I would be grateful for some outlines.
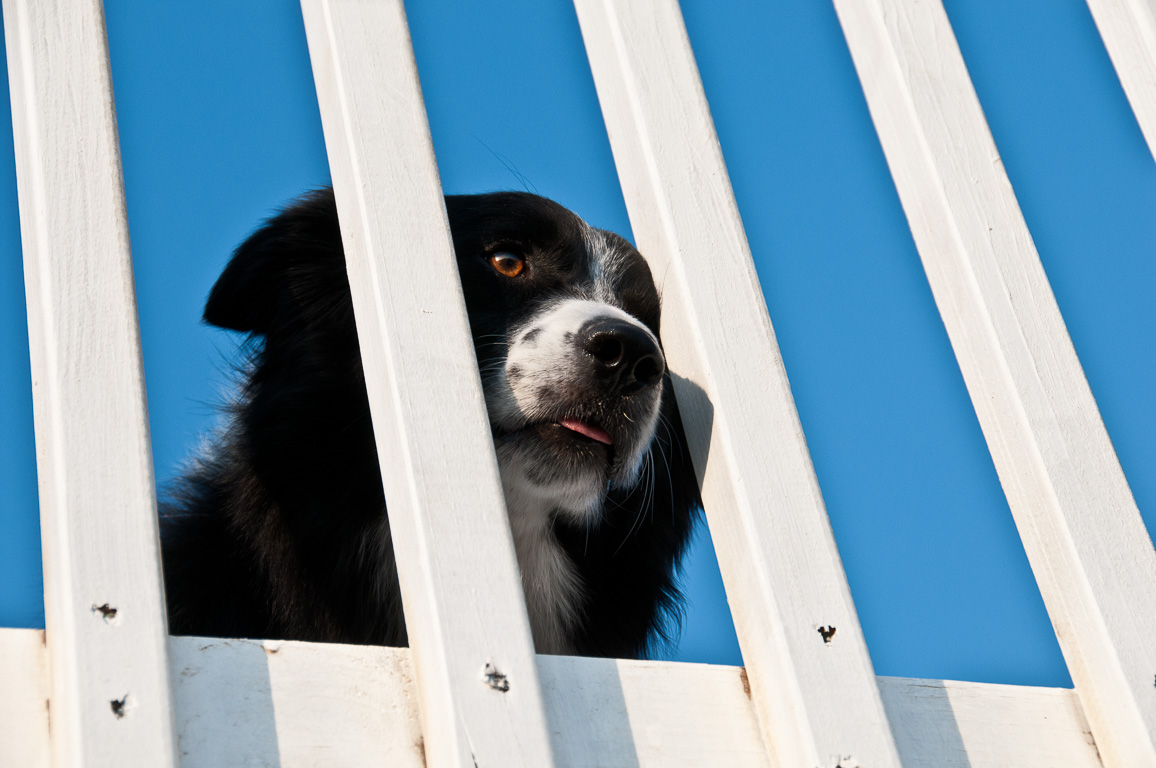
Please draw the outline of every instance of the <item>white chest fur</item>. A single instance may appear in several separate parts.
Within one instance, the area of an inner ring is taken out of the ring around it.
[[[526,492],[526,488],[516,481],[508,483],[503,476],[509,517],[531,626],[537,652],[555,654],[574,653],[568,638],[578,616],[582,587],[576,568],[564,551],[551,530],[551,514],[553,505],[546,500]]]

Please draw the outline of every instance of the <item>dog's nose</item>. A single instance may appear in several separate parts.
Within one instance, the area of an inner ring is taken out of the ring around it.
[[[579,336],[581,348],[590,356],[594,370],[601,381],[608,386],[612,394],[630,395],[657,383],[665,371],[664,356],[651,335],[638,325],[619,318],[605,317],[591,321],[584,326]]]

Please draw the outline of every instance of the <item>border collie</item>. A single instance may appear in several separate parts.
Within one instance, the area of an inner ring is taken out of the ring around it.
[[[534,194],[506,192],[445,198],[535,645],[539,652],[638,658],[673,635],[681,612],[675,574],[697,516],[700,499],[658,336],[660,301],[651,273],[641,255],[622,237],[593,228],[564,207]],[[327,189],[305,195],[265,223],[238,248],[210,294],[203,318],[212,325],[245,333],[239,388],[223,427],[201,450],[161,506],[165,577],[172,633],[400,645],[407,640],[333,192]],[[421,257],[414,254],[404,268],[421,271]]]

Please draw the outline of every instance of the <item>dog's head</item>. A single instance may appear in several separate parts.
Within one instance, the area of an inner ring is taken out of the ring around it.
[[[639,253],[622,237],[591,227],[569,210],[547,199],[525,193],[507,192],[446,198],[457,259],[505,489],[546,502],[575,522],[595,521],[608,491],[633,486],[656,433],[667,365],[658,339],[659,297],[649,269]],[[210,295],[204,318],[213,325],[254,333],[265,340],[247,385],[247,418],[270,417],[250,428],[269,436],[281,428],[287,392],[303,394],[306,380],[311,392],[342,390],[342,379],[362,376],[335,205],[330,189],[304,197],[258,230],[239,248]],[[301,419],[331,412],[335,403],[319,407],[299,395]],[[262,400],[276,396],[277,407],[263,408]]]
[[[696,520],[700,495],[658,337],[660,303],[652,273],[633,246],[614,234],[592,228],[569,210],[533,194],[499,193],[445,199],[531,621],[539,649],[629,658],[641,655],[657,637],[670,638],[680,601],[674,574]],[[276,548],[262,563],[287,562],[277,578],[289,584],[301,574],[325,587],[348,638],[404,637],[388,542],[383,491],[335,201],[330,189],[303,196],[263,224],[239,246],[211,292],[205,311],[206,322],[248,334],[239,390],[221,438],[189,482],[193,506],[224,504],[231,531]],[[421,255],[398,263],[397,269],[421,269]]]
[[[599,512],[607,489],[634,485],[655,432],[664,385],[665,359],[658,339],[659,299],[648,265],[626,239],[591,227],[573,213],[548,199],[522,192],[447,197],[447,209],[506,492],[534,496],[583,522]]]

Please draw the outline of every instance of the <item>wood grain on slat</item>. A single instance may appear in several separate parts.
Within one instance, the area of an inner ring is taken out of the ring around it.
[[[0,629],[0,678],[3,682],[0,692],[0,766],[27,768],[48,768],[52,765],[49,720],[50,679],[44,631]]]
[[[706,511],[767,746],[775,764],[785,766],[898,766],[899,762],[866,647],[821,496],[681,16],[676,0],[577,0],[576,7],[637,244],[663,285],[663,338],[695,463],[700,476]]]
[[[103,12],[100,0],[4,0],[3,8],[11,93],[28,314],[52,698],[52,737],[56,766],[173,766],[175,760],[167,650],[152,465],[132,270]]]
[[[920,768],[1027,768],[1033,766],[1061,766],[1065,768],[1102,768],[1097,749],[1073,690],[935,680],[879,677],[880,689],[905,765]]]
[[[729,666],[555,656],[541,656],[540,663],[559,766],[635,766],[643,768],[702,768],[709,765],[730,768],[770,768],[742,669]]]
[[[223,765],[259,765],[275,754],[282,767],[322,765],[352,768],[423,766],[424,749],[408,650],[286,642],[173,638],[174,673],[178,676],[177,707],[183,768],[216,768]],[[539,659],[557,766],[629,766],[661,768],[768,768],[755,719],[738,668],[547,656]]]
[[[1056,633],[1105,764],[1113,768],[1156,767],[1156,555],[1093,399],[974,91],[940,0],[836,0],[836,6],[869,106],[930,283]]]
[[[1115,69],[1152,154],[1156,159],[1156,0],[1086,0]]]
[[[413,647],[427,758],[431,766],[542,767],[553,764],[532,642],[429,131],[401,0],[305,0],[302,4],[342,232],[410,642]],[[485,683],[482,671],[489,665],[508,679],[509,691]]]
[[[424,768],[424,743],[408,651],[376,647],[187,637],[173,637],[172,644],[173,675],[178,682],[175,695],[182,768],[225,768],[229,766],[278,766],[282,768]]]
[[[182,768],[264,765],[298,768],[335,765],[344,768],[423,768],[422,744],[409,650],[286,642],[177,637],[172,639],[172,664]],[[557,765],[566,768],[770,768],[741,667],[560,657],[540,657],[545,703],[551,718]],[[1101,768],[1076,696],[1072,690],[880,677],[878,682],[904,764],[912,768],[1027,768],[1032,767]],[[47,716],[43,699],[47,684],[42,631],[0,629],[0,678],[9,682],[0,701],[0,765],[42,768],[35,761],[46,759]],[[13,716],[20,729],[5,727]]]

